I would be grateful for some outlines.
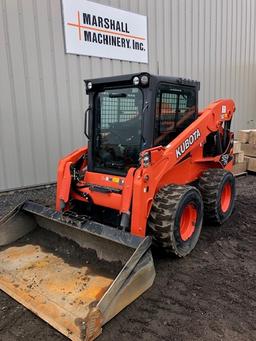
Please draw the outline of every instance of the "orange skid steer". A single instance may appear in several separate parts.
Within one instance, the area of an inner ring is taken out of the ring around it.
[[[199,82],[180,78],[156,76],[146,73],[140,73],[85,81],[86,91],[89,96],[89,106],[85,113],[85,134],[88,139],[88,147],[82,147],[60,160],[58,168],[56,203],[56,210],[30,201],[22,203],[0,221],[0,288],[72,340],[93,340],[102,332],[102,326],[149,288],[154,281],[155,271],[150,247],[152,243],[166,253],[184,257],[193,250],[200,236],[203,218],[214,223],[221,224],[229,218],[234,208],[235,192],[235,181],[231,172],[233,161],[233,134],[230,129],[235,106],[231,99],[215,101],[202,111],[198,113],[198,100]]]

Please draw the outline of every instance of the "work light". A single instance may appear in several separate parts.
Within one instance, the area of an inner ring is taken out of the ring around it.
[[[139,81],[139,77],[135,76],[133,79],[133,84],[137,86],[138,85],[140,80]]]
[[[149,79],[147,75],[142,75],[140,78],[142,86],[143,85],[147,85],[149,81]]]

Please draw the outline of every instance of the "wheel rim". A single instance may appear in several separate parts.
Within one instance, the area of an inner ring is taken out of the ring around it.
[[[184,207],[180,220],[180,236],[183,241],[185,241],[189,239],[191,237],[195,230],[195,226],[197,217],[197,210],[192,203],[188,204]]]
[[[231,202],[232,194],[232,190],[231,185],[229,182],[224,185],[221,196],[221,209],[223,213],[227,212],[229,208]]]

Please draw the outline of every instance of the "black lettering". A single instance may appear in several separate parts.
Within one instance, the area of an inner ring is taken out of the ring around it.
[[[115,21],[111,19],[110,20],[110,28],[111,30],[115,30]]]
[[[110,36],[109,37],[109,45],[116,46],[116,37]]]
[[[92,24],[93,26],[97,26],[97,20],[96,16],[93,16],[92,19]]]
[[[86,24],[91,25],[91,15],[86,13],[83,13],[83,23]]]
[[[108,45],[109,45],[109,40],[107,35],[103,35],[103,44]]]
[[[126,47],[126,45],[125,38],[121,38],[121,45],[122,47]]]
[[[109,29],[109,19],[108,18],[104,18],[104,28]]]
[[[120,27],[120,23],[118,20],[116,23],[116,26],[115,30],[117,31],[121,31]]]
[[[128,25],[129,24],[125,23],[125,31],[126,33],[130,33],[130,31],[128,29]]]
[[[99,33],[84,30],[84,41],[98,44],[97,43],[101,45],[103,44],[106,45],[110,45],[118,47],[127,48],[131,48],[131,40],[126,38],[119,37],[117,36]]]
[[[133,49],[138,50],[139,50],[139,43],[134,40],[133,41]]]
[[[112,36],[111,39],[112,37],[111,41],[111,45],[116,46],[117,44],[116,37]]]
[[[99,33],[98,36],[98,43],[101,44],[102,44],[102,34]]]
[[[132,42],[132,45],[133,49],[138,50],[144,51],[142,50],[144,50],[144,46],[143,43],[136,42],[134,39]]]
[[[99,16],[98,19],[98,27],[104,28],[103,27],[103,18]]]
[[[93,43],[97,43],[97,34],[95,33],[93,33],[92,43],[93,41]]]
[[[85,31],[84,32],[84,40],[86,41],[90,41],[91,43],[92,39],[92,35],[91,32]]]

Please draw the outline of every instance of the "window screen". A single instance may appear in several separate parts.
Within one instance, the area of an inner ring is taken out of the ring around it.
[[[141,110],[140,105],[141,107],[141,94],[139,93],[139,89],[133,88],[135,89],[120,89],[105,91],[100,94],[101,120],[101,125],[102,129],[108,129],[111,123],[117,123],[129,121],[138,115],[139,110]]]
[[[155,135],[155,145],[160,145],[158,144],[166,145],[174,138],[192,122],[193,122],[196,116],[196,99],[195,92],[193,89],[178,87],[176,87],[170,84],[162,84],[158,90],[156,101]]]

